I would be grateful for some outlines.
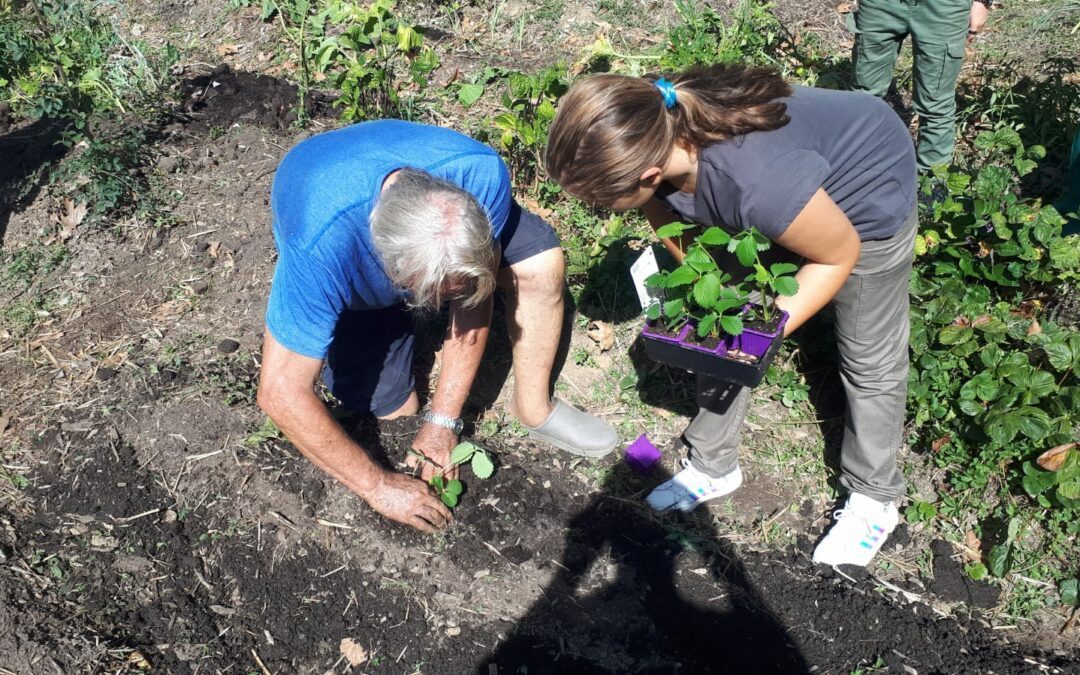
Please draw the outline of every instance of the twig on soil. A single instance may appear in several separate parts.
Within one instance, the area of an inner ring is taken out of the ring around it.
[[[339,567],[324,574],[320,575],[320,578],[325,578],[333,575],[347,568],[346,564]]]
[[[324,526],[334,528],[350,530],[356,529],[352,526],[333,522],[318,518],[316,522]]]
[[[261,670],[264,675],[271,675],[270,671],[266,667],[257,653],[252,647],[251,652],[257,664]]]
[[[133,516],[118,518],[110,516],[114,522],[120,523],[124,523],[133,521],[144,517],[158,513],[163,509],[159,507]]]
[[[185,460],[189,462],[201,460],[224,452],[224,448],[222,448],[217,450],[204,453],[187,457]]]
[[[922,597],[914,593],[904,589],[876,576],[871,575],[875,582],[894,592],[898,593],[910,602],[924,602]]]
[[[296,532],[300,532],[299,528],[296,527],[292,522],[292,521],[281,514],[275,511],[269,511],[269,514],[281,522],[289,528]]]

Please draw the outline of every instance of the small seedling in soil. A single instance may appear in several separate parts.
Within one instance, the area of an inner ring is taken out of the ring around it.
[[[474,474],[481,479],[488,479],[494,472],[494,463],[486,450],[470,442],[461,442],[451,452],[450,463],[433,476],[429,482],[445,505],[451,508],[456,507],[464,485],[457,479],[447,479],[444,474],[454,467],[469,463]]]

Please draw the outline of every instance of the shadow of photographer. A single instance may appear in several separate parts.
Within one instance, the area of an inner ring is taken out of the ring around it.
[[[479,673],[636,673],[705,672],[806,673],[807,664],[785,629],[759,594],[732,545],[720,537],[710,514],[706,509],[686,515],[655,515],[642,500],[650,486],[671,477],[665,469],[642,479],[621,462],[610,470],[600,490],[567,524],[565,545],[556,574],[532,607],[480,667]]]

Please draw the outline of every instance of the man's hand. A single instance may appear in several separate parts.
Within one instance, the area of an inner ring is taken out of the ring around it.
[[[969,39],[980,32],[981,32],[987,20],[989,11],[986,5],[981,2],[973,1],[971,7],[969,17],[969,28],[968,35]]]
[[[390,519],[410,526],[426,533],[433,533],[446,527],[453,519],[452,514],[433,493],[425,482],[401,473],[385,471],[377,485],[362,496],[375,511]]]
[[[407,465],[415,468],[419,463],[420,477],[427,482],[434,475],[449,464],[452,450],[458,444],[458,439],[451,429],[425,422],[416,436],[411,447],[420,455],[410,453],[406,460]],[[458,478],[458,467],[454,466],[443,474],[447,479]]]

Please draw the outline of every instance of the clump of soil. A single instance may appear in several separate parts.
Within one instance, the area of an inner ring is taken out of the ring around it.
[[[235,72],[225,65],[220,65],[208,74],[195,77],[184,82],[180,88],[183,95],[182,109],[190,118],[189,127],[198,130],[228,127],[235,123],[248,124],[285,130],[299,119],[300,103],[297,87],[285,80],[253,72]],[[305,103],[309,115],[326,116],[330,111],[330,96],[313,90]]]

